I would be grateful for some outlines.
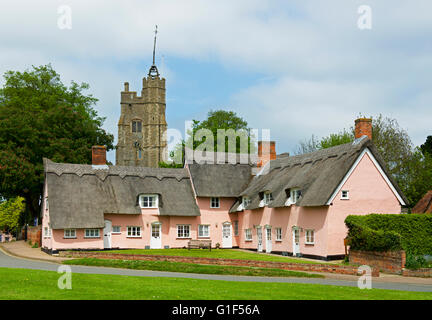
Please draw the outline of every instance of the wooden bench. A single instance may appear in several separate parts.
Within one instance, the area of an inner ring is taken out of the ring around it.
[[[192,248],[197,248],[199,249],[204,248],[208,248],[211,252],[211,240],[190,240],[188,243],[188,250],[190,250]]]

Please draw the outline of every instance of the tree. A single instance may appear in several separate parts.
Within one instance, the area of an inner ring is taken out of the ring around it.
[[[105,145],[108,151],[113,148],[113,136],[101,128],[105,119],[99,116],[92,106],[98,101],[91,95],[86,95],[82,92],[88,89],[90,85],[84,83],[78,84],[72,81],[70,87],[65,86],[61,81],[59,75],[52,68],[50,64],[22,72],[14,71],[9,71],[4,74],[5,84],[0,90],[0,195],[7,199],[19,196],[24,197],[26,204],[27,220],[39,216],[44,177],[43,172],[43,156],[57,162],[80,163],[91,163],[91,145]]]
[[[201,121],[193,120],[191,129],[188,133],[189,138],[176,146],[169,156],[178,160],[169,164],[161,162],[158,167],[183,167],[178,163],[180,159],[185,160],[178,155],[184,155],[184,150],[186,146],[194,150],[207,146],[206,150],[209,151],[221,152],[250,153],[254,152],[253,137],[250,132],[247,122],[232,111],[218,110],[211,110],[208,114],[206,120]],[[218,142],[218,135],[222,138]],[[246,144],[246,150],[243,148]],[[225,134],[228,136],[221,136]]]
[[[9,231],[16,230],[19,224],[20,215],[24,211],[25,207],[24,198],[20,197],[13,198],[6,201],[0,203],[0,230]]]
[[[420,146],[421,150],[421,151],[425,156],[426,154],[427,153],[432,154],[432,136],[428,136],[425,143]]]

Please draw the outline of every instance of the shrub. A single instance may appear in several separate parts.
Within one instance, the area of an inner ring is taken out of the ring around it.
[[[422,256],[416,256],[412,254],[407,254],[405,267],[409,269],[414,269],[414,270],[422,268],[426,268],[430,266],[429,265],[425,258]]]
[[[348,235],[350,247],[357,250],[375,251],[406,250],[407,254],[418,255],[432,254],[432,215],[418,214],[368,214],[370,215],[358,216],[351,215],[346,218],[345,223],[349,229]]]

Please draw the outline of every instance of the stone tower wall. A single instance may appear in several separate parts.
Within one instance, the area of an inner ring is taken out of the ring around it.
[[[165,115],[166,104],[165,95],[165,78],[155,77],[150,76],[143,79],[143,86],[140,97],[133,91],[129,91],[129,84],[125,82],[125,89],[121,93],[121,115],[118,124],[118,142],[116,152],[116,165],[131,166],[158,167],[158,163],[165,160],[167,155],[167,149],[166,135],[167,125]],[[137,120],[142,122],[142,133],[137,133],[132,132],[132,120]],[[139,158],[139,150],[141,150],[141,158]]]

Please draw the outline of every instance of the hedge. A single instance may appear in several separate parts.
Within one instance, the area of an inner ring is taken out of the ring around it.
[[[351,248],[355,250],[378,251],[405,250],[408,254],[417,255],[421,255],[432,254],[432,215],[424,214],[368,214],[370,215],[359,216],[351,215],[346,218],[345,223],[349,229],[348,234],[348,242]]]

